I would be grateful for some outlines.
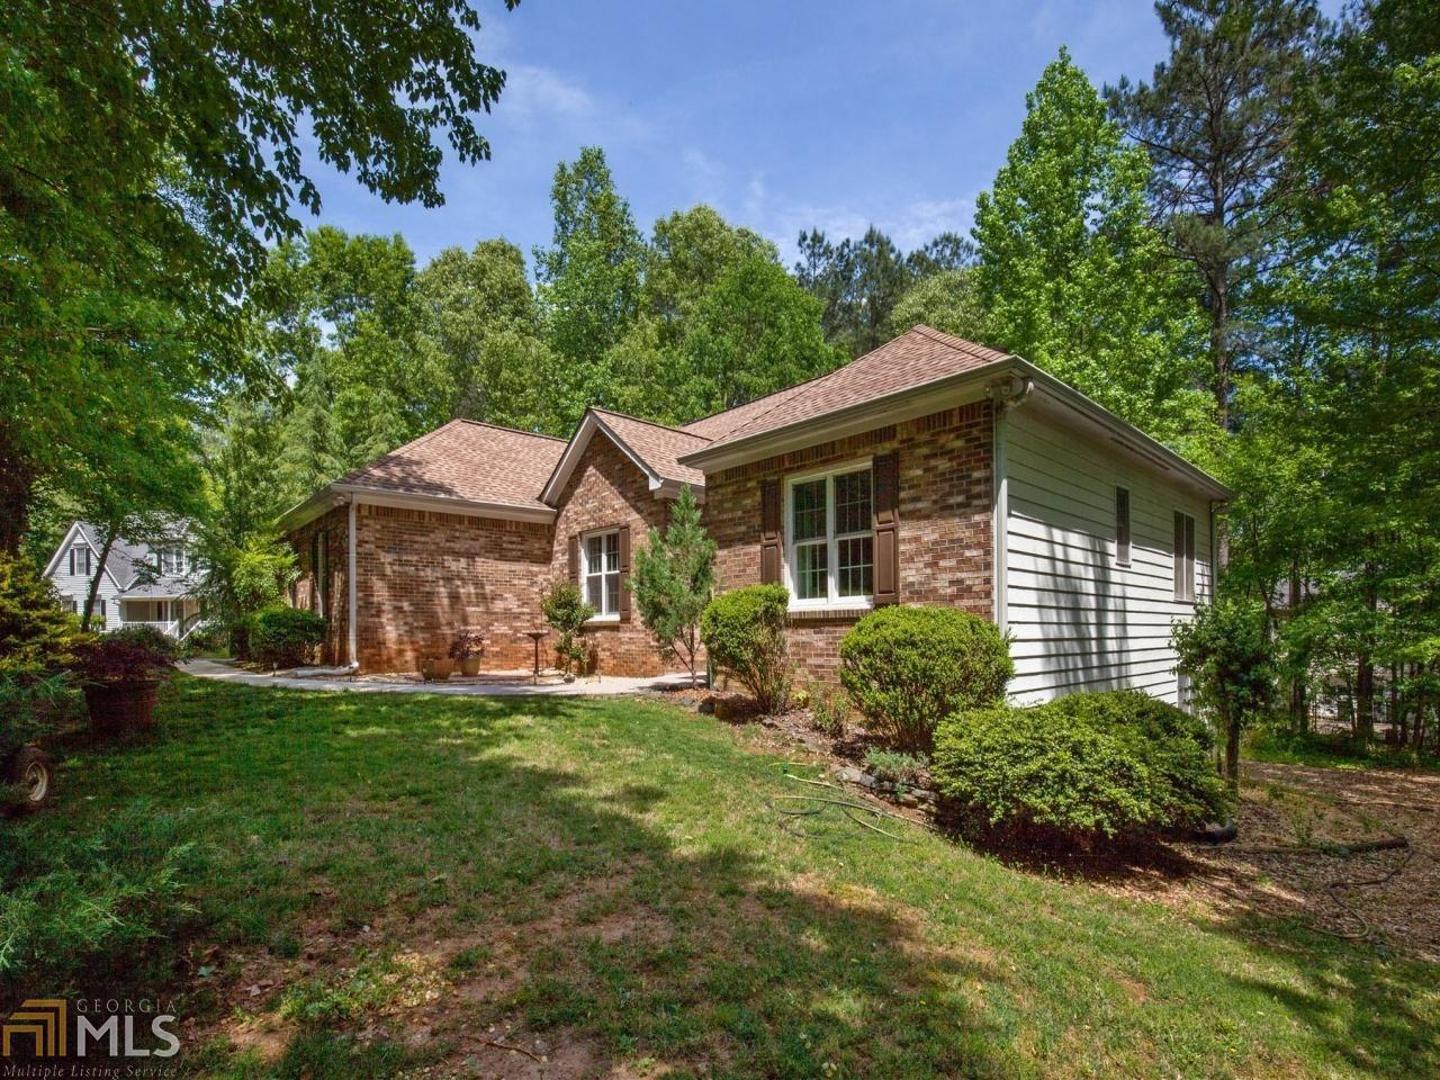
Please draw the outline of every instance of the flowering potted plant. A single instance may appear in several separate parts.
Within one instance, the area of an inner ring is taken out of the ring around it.
[[[100,733],[112,734],[134,729],[147,729],[153,726],[157,690],[161,682],[172,676],[176,655],[175,644],[168,638],[151,628],[137,627],[94,636],[78,644],[75,649],[75,670],[83,687],[93,729]]]
[[[449,649],[449,658],[459,662],[462,675],[469,677],[477,676],[485,647],[485,640],[477,630],[464,628],[454,634]]]

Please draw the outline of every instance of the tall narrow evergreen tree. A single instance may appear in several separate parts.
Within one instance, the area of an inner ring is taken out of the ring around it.
[[[633,591],[637,609],[663,651],[688,666],[692,687],[696,682],[700,618],[713,594],[716,545],[703,528],[698,504],[688,484],[674,503],[669,523],[663,534],[657,529],[650,529],[647,546],[636,550],[634,561]]]

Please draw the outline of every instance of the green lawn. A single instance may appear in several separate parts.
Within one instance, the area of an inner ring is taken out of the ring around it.
[[[186,933],[147,943],[148,968],[129,966],[75,987],[90,996],[168,978],[196,1026],[183,1057],[190,1070],[221,1075],[357,1076],[431,1067],[434,1075],[493,1075],[535,1063],[479,1040],[547,1044],[559,1075],[594,1073],[791,1077],[1435,1075],[1440,1072],[1440,971],[1277,922],[1213,922],[1017,871],[907,825],[903,844],[838,819],[812,822],[817,835],[799,839],[777,828],[771,797],[800,791],[755,744],[758,734],[659,703],[304,693],[231,687],[178,679],[155,740],[106,752],[81,751],[67,762],[61,806],[22,825],[28,844],[101,837],[139,857],[173,843],[195,841],[176,869],[197,909]],[[271,1046],[251,1050],[243,1033],[271,1028]]]

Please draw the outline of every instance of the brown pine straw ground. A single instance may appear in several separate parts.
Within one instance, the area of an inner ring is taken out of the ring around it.
[[[1440,961],[1440,773],[1398,768],[1322,767],[1246,762],[1243,767],[1237,841],[1221,845],[1171,840],[1137,849],[1086,853],[1005,849],[993,852],[1005,862],[1039,873],[1061,875],[1113,895],[1158,902],[1198,914],[1229,918],[1246,913],[1301,920],[1318,930],[1432,961]],[[758,720],[772,732],[768,748],[804,759],[854,765],[863,761],[863,732],[851,731],[838,743],[813,730],[804,710]],[[1343,847],[1400,837],[1408,841],[1408,847],[1350,854]],[[734,722],[755,722],[739,694],[713,695],[730,701]],[[704,700],[708,692],[681,691],[664,695],[670,699]],[[921,811],[892,805],[890,809],[918,821],[927,819]]]

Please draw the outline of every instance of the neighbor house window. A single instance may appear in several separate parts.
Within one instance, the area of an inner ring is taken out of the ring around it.
[[[172,575],[183,575],[186,571],[186,556],[183,549],[175,548],[164,548],[157,551],[158,570],[163,574]]]
[[[66,611],[73,614],[78,613],[78,606],[77,601],[73,598],[66,597],[61,600],[62,608]]]
[[[1115,534],[1116,540],[1115,557],[1117,565],[1128,566],[1131,561],[1131,526],[1130,493],[1128,489],[1121,487],[1115,487]]]
[[[582,564],[581,571],[585,599],[599,617],[618,617],[620,613],[620,541],[618,529],[588,534],[582,538],[581,549]]]
[[[873,479],[870,465],[854,467],[819,476],[798,478],[788,483],[789,561],[790,587],[797,606],[818,606],[869,602],[873,593],[874,547],[873,518]]]
[[[91,549],[87,546],[76,545],[69,552],[69,570],[71,575],[80,574],[87,576],[91,573]]]
[[[1177,510],[1174,515],[1174,598],[1178,601],[1191,602],[1195,601],[1195,522],[1193,517]]]

